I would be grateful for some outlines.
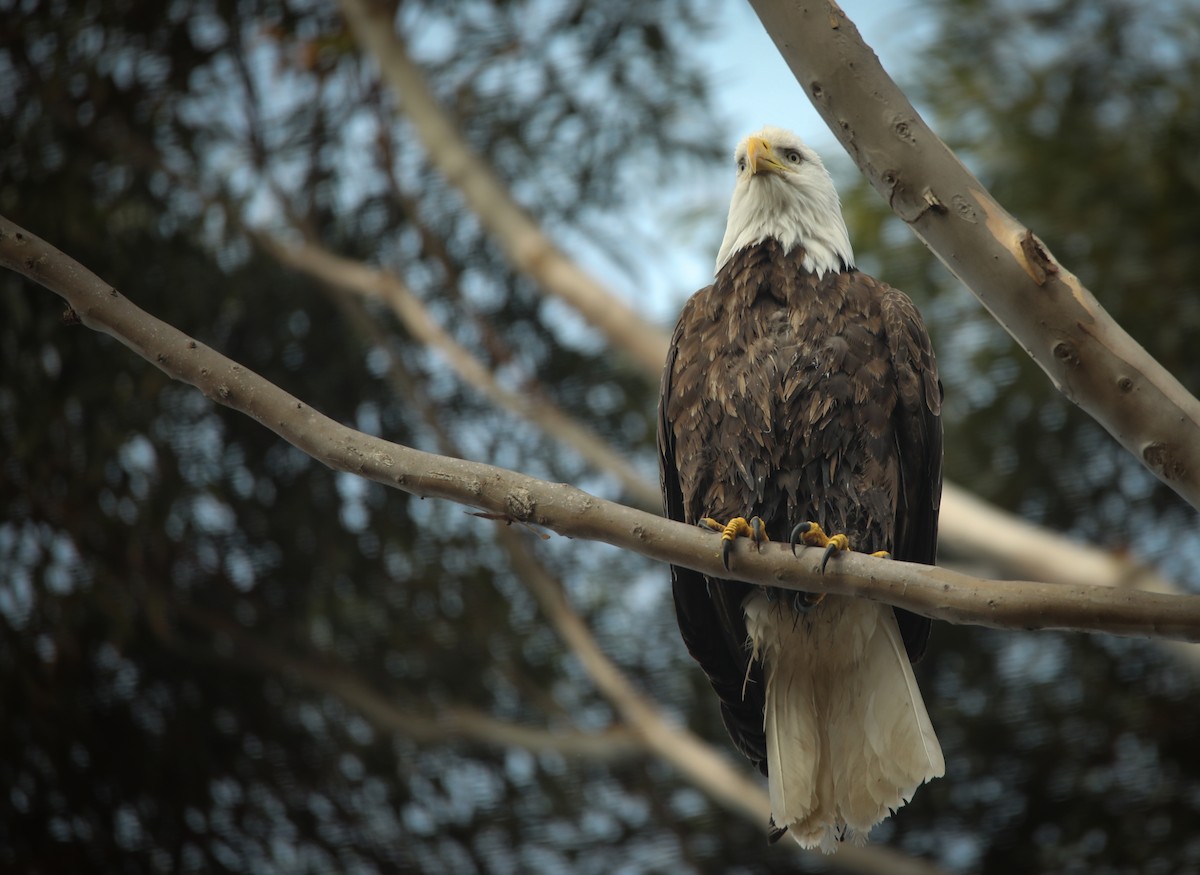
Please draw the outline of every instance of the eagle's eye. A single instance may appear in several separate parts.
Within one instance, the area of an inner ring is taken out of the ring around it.
[[[747,160],[743,157],[737,159],[737,168],[739,172],[744,171],[747,165]]]
[[[802,160],[802,156],[799,151],[793,149],[786,152],[785,155],[786,160],[794,164],[799,164]]]

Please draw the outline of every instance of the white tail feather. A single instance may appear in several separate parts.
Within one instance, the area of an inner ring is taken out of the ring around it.
[[[921,783],[944,774],[944,759],[906,654],[891,606],[852,597],[828,596],[807,614],[796,614],[785,599],[770,601],[758,590],[743,605],[754,657],[764,661],[766,690],[764,718],[770,798],[775,825],[787,828],[802,846],[832,852],[843,837],[861,844],[871,828],[909,800]]]

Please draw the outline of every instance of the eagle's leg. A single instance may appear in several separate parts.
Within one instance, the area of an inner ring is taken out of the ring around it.
[[[740,536],[750,538],[757,550],[762,543],[769,541],[765,528],[765,523],[759,516],[753,516],[749,520],[744,517],[735,517],[725,525],[710,517],[703,517],[697,524],[721,533],[721,557],[723,566],[726,570],[730,569],[729,557],[734,540]]]
[[[821,564],[821,570],[823,574],[830,558],[836,553],[851,549],[848,537],[844,534],[827,535],[819,524],[815,522],[809,521],[800,523],[794,527],[790,535],[790,542],[794,554],[796,543],[802,543],[807,546],[821,547],[825,549]],[[880,558],[890,558],[890,554],[886,551],[876,551],[869,555]]]

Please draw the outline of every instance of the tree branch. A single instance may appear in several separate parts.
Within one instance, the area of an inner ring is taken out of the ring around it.
[[[434,320],[425,307],[397,275],[337,255],[315,244],[287,245],[263,233],[250,232],[258,244],[282,263],[332,285],[386,303],[415,339],[440,353],[461,379],[483,394],[499,407],[533,423],[546,433],[572,448],[597,469],[615,475],[636,504],[645,509],[657,509],[662,503],[657,487],[598,435],[556,406],[546,397],[514,392],[503,387],[485,367]]]
[[[1165,578],[1152,566],[1132,560],[1128,555],[1115,553],[1074,541],[1005,512],[970,494],[960,487],[947,482],[944,486],[940,534],[957,551],[1003,569],[1004,573],[1068,585],[1094,585],[1175,595],[1183,592],[1176,584]],[[1200,672],[1200,647],[1188,642],[1159,640],[1160,644],[1194,671]]]
[[[627,350],[640,365],[656,374],[661,371],[666,352],[657,332],[636,314],[630,306],[606,290],[550,240],[495,175],[488,163],[472,151],[447,113],[441,108],[396,34],[393,17],[369,0],[342,0],[342,10],[360,46],[375,59],[401,110],[409,119],[430,160],[444,179],[459,190],[493,239],[501,245],[513,265],[570,304],[607,337],[614,348]]]
[[[458,740],[494,747],[519,747],[535,751],[551,751],[567,756],[604,761],[615,761],[648,754],[647,744],[624,727],[614,727],[603,732],[589,733],[567,728],[547,729],[500,720],[474,708],[448,707],[439,709],[434,716],[427,716],[399,706],[352,672],[290,655],[268,644],[228,618],[194,605],[179,605],[182,615],[188,621],[230,640],[239,665],[251,664],[256,671],[290,676],[304,685],[339,699],[357,711],[379,731],[400,734],[419,743],[436,745]]]
[[[248,230],[255,240],[283,263],[330,284],[388,304],[416,339],[440,351],[463,380],[469,383],[499,406],[527,419],[547,434],[573,447],[593,465],[614,475],[642,509],[658,508],[658,490],[592,431],[580,425],[558,408],[537,404],[500,386],[481,364],[433,321],[426,308],[394,273],[365,266],[315,245],[291,246],[266,235]],[[944,484],[939,538],[950,551],[981,558],[1010,575],[1054,583],[1089,584],[1180,595],[1181,589],[1148,565],[1134,562],[1130,558],[1071,540],[992,506],[953,483]],[[1200,672],[1200,648],[1183,642],[1161,641],[1178,659]]]
[[[198,387],[209,399],[248,415],[306,453],[334,469],[357,474],[418,496],[443,498],[478,508],[501,517],[545,527],[563,535],[596,540],[709,575],[805,591],[817,590],[881,600],[937,619],[1002,628],[1054,628],[1200,641],[1200,596],[1171,596],[1093,586],[989,581],[938,568],[851,554],[840,556],[825,576],[819,574],[820,550],[801,547],[798,558],[776,543],[756,552],[739,543],[730,572],[721,566],[715,534],[605,501],[566,484],[554,484],[493,466],[429,454],[352,430],[321,414],[273,384],[140,309],[81,265],[6,219],[0,217],[0,262],[64,297],[82,324],[110,335],[173,378]]]
[[[1004,210],[923,121],[835,1],[807,3],[750,0],[760,19],[823,119],[872,184],[935,255],[961,280],[1048,375],[1058,390],[1092,416],[1152,472],[1196,508],[1200,509],[1200,403],[1109,316],[1078,279],[1058,262],[1034,234]]]

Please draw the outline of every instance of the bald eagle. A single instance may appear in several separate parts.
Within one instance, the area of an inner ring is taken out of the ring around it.
[[[931,565],[935,560],[942,463],[941,387],[929,338],[915,305],[904,294],[856,269],[837,193],[818,155],[793,133],[769,126],[742,141],[735,150],[736,180],[713,283],[688,299],[674,331],[662,381],[658,437],[665,510],[670,518],[720,529],[726,561],[735,536],[827,546],[826,559],[847,547]],[[930,620],[875,601],[795,592],[713,578],[673,565],[673,595],[681,637],[717,692],[725,725],[734,743],[769,779],[772,841],[788,830],[802,846],[832,852],[843,838],[862,843],[870,829],[910,799],[919,785],[944,773],[944,759],[910,666],[927,648]]]

